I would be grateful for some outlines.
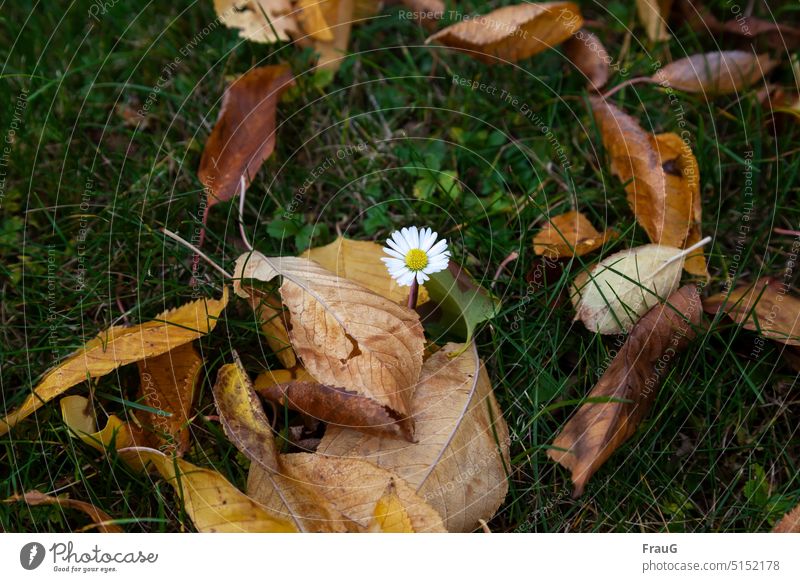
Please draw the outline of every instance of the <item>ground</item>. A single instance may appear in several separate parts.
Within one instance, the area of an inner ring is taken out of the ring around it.
[[[296,75],[296,87],[280,105],[277,148],[249,189],[245,217],[255,245],[262,252],[290,254],[331,241],[340,232],[353,238],[381,241],[397,226],[428,224],[450,240],[454,256],[503,301],[502,311],[476,338],[512,433],[511,486],[505,503],[490,526],[497,531],[765,531],[800,497],[797,378],[781,357],[779,344],[767,343],[755,353],[756,335],[719,320],[678,358],[643,426],[594,477],[584,497],[572,499],[568,473],[545,457],[548,444],[598,378],[614,343],[572,321],[574,312],[564,292],[572,274],[596,254],[549,269],[534,255],[531,239],[548,213],[579,209],[599,228],[614,227],[621,234],[603,253],[649,242],[628,208],[623,185],[611,173],[589,110],[585,81],[555,49],[513,66],[490,66],[424,42],[427,32],[391,6],[379,17],[353,30],[349,57],[335,76],[309,72],[310,50],[248,43],[215,22],[212,2],[73,2],[62,7],[0,3],[0,82],[2,147],[0,197],[2,408],[17,406],[43,371],[109,325],[139,322],[190,299],[191,254],[158,231],[165,226],[191,240],[202,212],[202,187],[196,176],[201,151],[216,118],[226,81],[254,66],[289,61]],[[786,267],[793,238],[773,234],[773,228],[798,228],[797,146],[800,128],[789,119],[773,124],[752,91],[711,101],[681,92],[672,102],[659,87],[637,85],[623,90],[612,99],[653,132],[688,130],[701,170],[704,233],[715,237],[708,251],[712,293],[723,289],[729,276],[746,282],[767,273],[797,285],[797,274]],[[179,531],[192,528],[168,485],[141,477],[69,437],[55,402],[0,440],[0,499],[32,488],[93,502],[130,531]],[[210,383],[235,345],[251,373],[277,364],[273,355],[256,341],[258,330],[245,303],[234,302],[213,334],[201,341],[206,363],[189,460],[218,470],[243,488],[247,464],[214,423]],[[582,5],[613,61],[609,86],[653,71],[655,64],[714,49],[719,39],[678,26],[670,43],[651,44],[637,23],[633,1]],[[81,517],[52,508],[0,504],[0,528],[10,531],[60,531],[80,527]],[[212,209],[204,249],[227,269],[243,248],[231,203]],[[102,411],[124,414],[138,382],[135,367],[102,378],[93,391]],[[202,268],[201,290],[217,296],[222,282],[214,270]],[[792,83],[786,50],[772,80]],[[460,12],[485,11],[504,2],[462,2]],[[773,9],[778,22],[798,20],[788,3]],[[730,19],[729,9],[720,1],[714,13]],[[511,252],[520,256],[497,271]]]

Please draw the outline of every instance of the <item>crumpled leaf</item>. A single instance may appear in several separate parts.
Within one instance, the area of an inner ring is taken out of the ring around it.
[[[790,292],[790,287],[771,277],[762,277],[753,285],[744,285],[732,290],[730,294],[720,293],[710,297],[703,302],[705,311],[709,313],[716,313],[721,309],[731,318],[748,330],[757,332],[761,336],[792,346],[800,346],[800,298]]]
[[[280,294],[289,314],[289,333],[292,344],[304,367],[321,384],[367,398],[392,411],[392,417],[399,419],[409,418],[411,397],[421,369],[424,346],[423,331],[415,312],[376,294],[352,281],[338,277],[311,260],[291,257],[268,258],[257,252],[241,255],[236,263],[234,289],[239,296],[248,297],[250,293],[247,280],[267,282],[281,275]],[[327,421],[326,416],[320,415],[320,419]]]
[[[565,53],[572,65],[585,75],[588,87],[596,91],[603,87],[607,82],[610,74],[609,69],[610,56],[606,49],[597,36],[585,29],[581,29],[565,43]]]
[[[104,331],[47,373],[31,394],[19,408],[0,421],[0,436],[7,433],[17,423],[66,390],[90,378],[100,378],[121,366],[165,353],[179,346],[190,342],[214,330],[217,319],[228,302],[228,292],[226,287],[220,300],[201,299],[167,311],[152,320],[136,326],[128,327],[115,326]]]
[[[550,217],[548,223],[534,236],[534,250],[537,255],[543,255],[551,259],[585,255],[604,245],[612,238],[616,238],[617,234],[613,229],[608,230],[603,233],[598,232],[584,214],[575,211],[571,211],[564,214]]]
[[[695,55],[670,63],[657,71],[652,78],[657,83],[687,92],[719,95],[737,92],[764,78],[778,63],[765,54],[757,55],[747,51],[722,51]]]
[[[59,399],[63,422],[72,432],[76,436],[86,444],[101,452],[105,452],[110,447],[117,449],[150,444],[148,437],[140,428],[113,415],[109,416],[103,429],[98,431],[96,414],[88,399],[79,395],[70,395]]]
[[[673,0],[636,0],[637,12],[648,37],[652,41],[662,41],[669,40],[670,36],[667,30],[668,19],[672,8]]]
[[[214,0],[214,8],[219,19],[227,28],[239,29],[239,36],[244,39],[261,43],[273,43],[279,41],[288,41],[290,37],[298,34],[297,21],[292,7],[291,0]]]
[[[77,500],[62,496],[50,496],[36,490],[32,490],[21,495],[17,494],[6,499],[4,503],[23,502],[30,506],[51,505],[58,505],[63,508],[81,511],[91,518],[92,524],[78,531],[87,531],[95,528],[102,533],[122,533],[123,531],[121,527],[113,523],[113,518],[106,513],[90,503]]]
[[[366,531],[375,515],[369,512],[379,504],[390,484],[394,484],[402,507],[407,513],[415,531],[443,531],[441,520],[436,512],[417,496],[409,486],[388,472],[363,461],[328,459],[317,460],[315,456],[302,454],[278,455],[272,430],[244,370],[238,362],[223,366],[214,387],[214,396],[224,429],[234,445],[252,461],[247,489],[249,494],[273,513],[289,521],[300,531]]]
[[[131,466],[152,467],[173,487],[178,497],[182,500],[184,509],[199,532],[232,533],[292,533],[298,531],[292,524],[241,492],[216,471],[196,466],[180,458],[169,457],[154,449],[142,447],[135,447],[119,450],[120,457]]]
[[[301,256],[315,261],[328,270],[345,279],[349,279],[394,302],[405,306],[408,301],[408,287],[400,286],[390,275],[381,259],[386,257],[382,245],[369,241],[359,241],[345,238],[340,236],[333,242],[327,245],[310,249],[304,252]],[[424,286],[419,289],[417,305],[421,305],[428,301],[428,293]]]
[[[566,40],[583,25],[583,19],[578,7],[573,2],[546,2],[542,3],[526,3],[503,7],[486,14],[463,20],[432,35],[426,40],[426,44],[435,42],[464,52],[472,57],[487,63],[516,62],[525,59],[559,44]]]
[[[772,531],[774,533],[800,533],[800,504],[785,515],[775,526]]]
[[[189,447],[190,442],[189,425],[191,421],[191,408],[194,401],[195,389],[204,361],[192,343],[187,343],[159,356],[144,359],[138,362],[141,382],[140,387],[140,395],[145,406],[158,410],[160,413],[142,410],[137,416],[143,426],[153,434],[153,446],[164,452],[182,455]]]
[[[476,283],[462,266],[451,260],[446,270],[433,273],[423,285],[427,289],[432,303],[421,307],[421,312],[426,314],[425,323],[441,334],[454,334],[464,339],[466,345],[470,342],[478,325],[494,317],[500,308],[500,301]]]
[[[260,323],[261,329],[269,346],[283,365],[287,368],[294,368],[297,363],[296,355],[292,347],[287,328],[284,309],[279,296],[274,293],[266,293],[254,290],[248,299],[254,311],[256,318]]]
[[[675,291],[679,285],[685,252],[677,248],[658,245],[645,245],[621,251],[603,259],[589,271],[585,271],[574,280],[571,299],[576,310],[575,320],[581,320],[589,330],[605,334],[628,332],[644,313]]]
[[[241,178],[245,178],[245,184],[249,185],[263,163],[274,151],[276,140],[276,114],[278,101],[283,93],[294,83],[289,66],[279,65],[254,68],[234,80],[225,91],[218,119],[205,145],[198,170],[198,177],[206,188],[207,200],[202,222],[205,226],[209,209],[217,203],[232,199],[241,190]]]
[[[548,451],[549,457],[571,471],[575,497],[582,494],[589,479],[627,439],[631,437],[651,407],[658,389],[673,363],[677,353],[686,348],[696,333],[693,327],[700,325],[702,310],[697,286],[686,286],[669,296],[667,304],[655,306],[634,326],[625,342],[589,395],[589,399],[609,399],[604,402],[591,401],[583,404],[563,428]]]
[[[467,348],[458,344],[448,344],[427,359],[414,398],[414,415],[418,442],[413,444],[367,435],[351,430],[329,426],[316,454],[334,457],[362,458],[397,474],[415,488],[417,493],[438,511],[449,531],[471,531],[478,527],[480,519],[489,520],[504,500],[508,486],[506,474],[509,440],[508,429],[493,394],[489,379],[473,344]]]

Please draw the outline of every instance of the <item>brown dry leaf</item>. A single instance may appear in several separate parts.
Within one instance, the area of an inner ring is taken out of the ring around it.
[[[86,444],[101,452],[105,452],[110,447],[117,449],[135,446],[141,446],[149,444],[149,435],[131,423],[123,421],[115,415],[109,416],[103,429],[98,431],[96,414],[88,399],[78,395],[72,395],[61,398],[60,405],[63,420],[66,426],[79,438]]]
[[[361,458],[396,473],[415,488],[416,492],[438,511],[450,532],[471,531],[479,527],[479,519],[490,520],[504,499],[508,488],[506,473],[509,441],[508,430],[493,394],[487,373],[478,357],[474,344],[467,349],[460,344],[449,344],[428,358],[414,396],[414,416],[418,442],[414,444],[366,435],[355,431],[329,426],[317,450],[318,455]]]
[[[583,25],[583,18],[578,7],[573,2],[547,2],[543,3],[526,3],[503,7],[486,14],[463,20],[434,34],[427,39],[425,44],[435,42],[464,52],[477,59],[490,64],[502,62],[516,62],[530,57],[565,41]]]
[[[637,12],[648,37],[652,41],[662,41],[669,40],[670,36],[667,30],[667,24],[672,7],[673,0],[636,0]]]
[[[218,472],[196,466],[180,458],[169,457],[154,449],[142,447],[134,447],[119,450],[120,458],[132,466],[155,468],[174,489],[178,498],[183,500],[185,510],[199,532],[234,533],[292,533],[298,531],[290,522],[275,514],[237,489]]]
[[[370,532],[377,533],[414,533],[413,525],[409,515],[396,491],[397,488],[393,479],[383,495],[376,504],[374,511],[372,520],[368,528]]]
[[[581,29],[565,43],[565,53],[570,62],[587,78],[589,88],[597,91],[605,85],[609,78],[609,54],[597,36],[585,29]]]
[[[101,533],[122,533],[123,531],[121,527],[113,523],[113,518],[90,503],[76,500],[65,497],[56,497],[47,495],[38,491],[34,490],[26,492],[22,495],[17,494],[6,499],[4,503],[23,502],[30,506],[49,505],[58,505],[63,508],[77,510],[82,512],[89,516],[92,521],[92,525],[83,528],[79,531],[85,531],[97,528]]]
[[[550,218],[548,223],[534,236],[534,250],[537,255],[543,255],[551,259],[584,255],[601,247],[611,239],[616,238],[617,234],[613,229],[601,233],[596,230],[586,216],[579,212],[571,211]]]
[[[287,328],[287,322],[284,316],[284,309],[279,296],[274,293],[254,292],[248,299],[261,326],[262,331],[268,344],[282,364],[288,368],[294,368],[297,363],[296,355],[291,345]]]
[[[738,92],[764,78],[778,64],[765,54],[758,55],[745,51],[726,51],[693,55],[668,64],[655,73],[651,79],[661,85],[688,92],[712,95],[719,95]]]
[[[762,336],[792,346],[800,346],[800,298],[790,293],[790,287],[771,277],[762,277],[753,285],[745,285],[732,290],[730,294],[720,293],[710,297],[704,301],[704,310],[709,313],[716,313],[721,309],[729,316],[747,330],[755,331]]]
[[[796,533],[800,534],[800,504],[784,516],[775,526],[772,533]]]
[[[609,402],[592,402],[584,404],[565,425],[548,452],[549,457],[571,471],[575,497],[582,494],[588,481],[622,443],[632,436],[652,405],[656,392],[677,352],[684,349],[695,335],[693,327],[700,324],[702,311],[697,286],[685,286],[668,297],[668,305],[655,306],[635,325],[626,341],[588,397],[614,399]]]
[[[204,148],[197,175],[206,188],[207,200],[202,222],[205,226],[209,209],[217,203],[232,199],[240,191],[242,177],[248,186],[263,163],[274,151],[276,140],[276,113],[278,101],[285,90],[294,84],[289,66],[280,65],[254,68],[236,79],[225,91],[218,119]]]
[[[291,0],[214,0],[214,8],[219,19],[226,27],[240,30],[239,36],[244,39],[261,43],[273,43],[279,41],[288,41],[290,37],[298,34],[296,16],[293,12]]]
[[[304,32],[309,35],[315,40],[326,42],[330,42],[334,40],[334,36],[326,19],[320,0],[297,0],[297,6],[298,10],[297,19]]]
[[[700,195],[699,165],[689,145],[675,133],[663,133],[655,136],[653,144],[659,156],[659,161],[664,172],[666,193],[666,201],[665,224],[662,233],[662,240],[656,242],[680,248],[691,246],[701,240],[702,205]],[[687,257],[684,267],[688,273],[709,278],[703,249],[699,248]]]
[[[332,36],[332,41],[313,40],[315,49],[320,55],[317,66],[318,68],[333,71],[337,71],[347,53],[351,28],[353,23],[353,16],[355,4],[355,0],[317,0],[319,4],[323,19],[327,23],[328,29]]]
[[[268,282],[281,275],[283,281],[279,291],[290,316],[289,334],[292,344],[304,367],[320,384],[364,397],[390,410],[393,418],[400,420],[410,416],[412,394],[420,373],[424,348],[423,331],[416,312],[382,297],[350,280],[341,278],[308,259],[289,257],[268,258],[257,252],[241,255],[236,263],[234,289],[239,296],[248,297],[251,291],[242,285],[242,279]],[[327,417],[320,414],[319,419],[327,421]]]
[[[143,427],[153,433],[154,447],[162,451],[180,456],[189,448],[190,441],[189,426],[191,419],[191,409],[200,372],[203,366],[203,360],[192,343],[187,343],[161,355],[138,361],[141,382],[140,391],[142,402],[145,406],[159,410],[162,414],[143,410],[137,415]]]
[[[340,236],[333,242],[327,245],[310,249],[300,256],[317,262],[326,269],[345,279],[349,279],[392,301],[404,305],[408,302],[408,287],[399,286],[391,276],[381,260],[387,256],[383,251],[383,247],[375,242],[351,240]],[[428,292],[424,285],[419,288],[417,306],[421,305],[429,300]]]
[[[226,287],[220,300],[202,299],[162,313],[155,319],[136,326],[128,327],[115,326],[105,330],[60,364],[48,372],[19,408],[0,421],[0,436],[8,432],[13,426],[49,401],[72,387],[90,378],[99,378],[124,365],[137,362],[145,358],[157,356],[205,335],[214,329],[218,317],[228,302],[228,292]]]

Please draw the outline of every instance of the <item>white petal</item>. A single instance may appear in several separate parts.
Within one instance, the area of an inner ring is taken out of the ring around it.
[[[435,244],[429,251],[429,256],[434,256],[442,253],[446,251],[447,247],[447,243],[446,239],[442,239]]]
[[[382,258],[381,260],[385,263],[387,267],[390,271],[400,269],[406,267],[403,261],[399,259],[393,258]]]
[[[422,284],[429,279],[428,275],[423,272],[425,271],[418,271],[416,274],[418,284]]]
[[[424,240],[423,240],[420,248],[425,251],[428,252],[438,237],[438,233],[434,232],[431,232],[431,229],[428,229],[428,233]]]
[[[416,226],[408,227],[408,241],[411,248],[419,248],[419,232]]]
[[[392,233],[391,238],[387,240],[387,244],[399,252],[404,255],[407,253],[410,248],[405,238],[401,232],[397,231]]]
[[[402,286],[410,286],[414,279],[415,275],[412,271],[408,271],[401,276],[401,277],[397,279],[398,284]]]
[[[396,249],[384,247],[383,249],[384,253],[385,253],[402,261],[404,259],[404,255]]]

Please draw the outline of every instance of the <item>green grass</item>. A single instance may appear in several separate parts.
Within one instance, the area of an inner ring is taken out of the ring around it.
[[[584,82],[555,49],[513,66],[488,67],[465,56],[424,44],[425,32],[390,9],[353,32],[350,57],[330,84],[308,71],[310,51],[243,43],[221,26],[208,33],[178,65],[154,100],[147,101],[165,68],[214,17],[210,2],[116,3],[98,23],[88,18],[89,1],[60,6],[1,4],[0,132],[12,126],[18,94],[28,91],[24,119],[17,129],[0,206],[2,407],[16,407],[45,370],[110,324],[140,322],[190,299],[190,253],[163,237],[162,226],[192,238],[203,191],[195,173],[227,79],[254,66],[289,61],[298,86],[280,106],[278,147],[249,190],[245,217],[259,251],[287,254],[331,241],[339,231],[353,238],[383,240],[397,225],[428,224],[451,239],[454,255],[488,287],[502,259],[519,252],[492,288],[503,300],[503,312],[476,338],[514,437],[510,494],[491,527],[501,531],[763,531],[800,498],[797,377],[781,358],[781,345],[768,342],[758,357],[751,357],[756,337],[721,318],[677,360],[642,428],[593,478],[584,497],[572,500],[568,474],[545,457],[548,444],[597,380],[615,338],[596,337],[573,319],[565,288],[573,275],[596,254],[564,264],[539,284],[526,280],[539,264],[530,240],[545,215],[578,208],[599,228],[611,225],[623,234],[603,254],[648,242],[628,209],[623,186],[611,173],[589,110]],[[751,92],[707,102],[695,95],[677,95],[701,170],[704,234],[712,235],[710,292],[721,290],[728,272],[748,282],[765,273],[783,278],[792,238],[772,235],[772,227],[798,228],[798,125],[784,118],[776,129]],[[70,438],[53,402],[0,440],[0,499],[32,488],[90,501],[122,522],[126,531],[178,531],[192,528],[168,485],[130,473],[123,465]],[[256,342],[257,328],[247,305],[233,300],[214,333],[200,342],[206,363],[189,460],[216,469],[243,488],[247,464],[207,415],[215,414],[209,385],[235,346],[251,373],[278,363],[267,347]],[[628,2],[613,2],[605,10],[583,1],[585,17],[604,23],[597,35],[633,77],[651,73],[653,63],[714,49],[718,40],[678,27],[673,41],[654,46],[645,39]],[[636,85],[612,98],[651,131],[677,131],[680,118],[660,88]],[[0,504],[0,528],[9,531],[62,531],[82,527],[84,517],[55,508]],[[227,269],[243,249],[231,203],[213,208],[205,249]],[[297,206],[290,227],[278,221],[314,168],[343,146],[367,143],[367,148],[323,172]],[[130,366],[99,380],[96,390],[133,399],[139,378]],[[752,151],[753,205],[738,262],[735,258],[743,212],[746,151]],[[524,112],[498,96],[505,89],[550,127],[554,142]],[[498,87],[495,95],[454,85],[453,75]],[[146,125],[127,126],[121,111],[146,107]],[[202,291],[218,295],[222,281],[203,266]],[[115,400],[96,398],[101,410],[125,416],[127,410]],[[789,4],[773,10],[781,23],[800,20]],[[773,79],[793,84],[786,53]],[[486,12],[488,3],[464,2],[460,10]],[[563,150],[570,167],[561,167],[555,143]],[[724,3],[718,2],[717,16],[727,17]],[[628,78],[616,73],[608,87]],[[797,268],[787,282],[797,285]]]

